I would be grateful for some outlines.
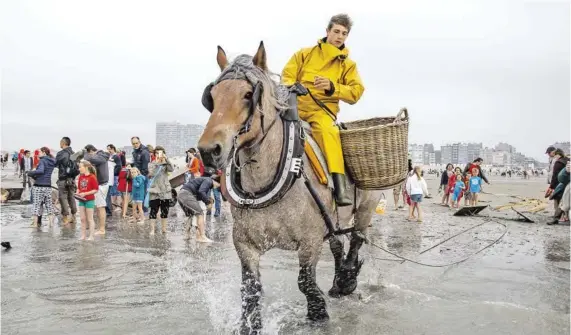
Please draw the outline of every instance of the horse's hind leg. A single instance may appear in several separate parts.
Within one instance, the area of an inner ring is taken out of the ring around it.
[[[352,233],[349,251],[341,266],[338,277],[337,284],[339,290],[339,294],[344,295],[348,295],[355,291],[358,282],[357,279],[362,265],[364,261],[359,259],[359,250],[365,240],[364,235],[372,218],[373,212],[381,196],[381,192],[362,192],[360,201],[357,212],[355,214],[355,232]]]
[[[302,247],[299,251],[300,269],[298,280],[298,286],[300,290],[306,297],[308,305],[308,312],[307,317],[313,321],[324,321],[330,319],[326,309],[326,303],[322,292],[319,288],[316,281],[316,265],[320,255],[322,242],[320,240],[316,243],[307,248]]]
[[[248,246],[242,243],[234,243],[241,262],[242,270],[242,279],[241,292],[242,306],[240,335],[257,335],[261,334],[262,324],[261,315],[260,300],[262,293],[262,286],[260,281],[259,268],[260,253]]]

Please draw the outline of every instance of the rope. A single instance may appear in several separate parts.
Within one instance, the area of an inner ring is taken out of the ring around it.
[[[471,227],[423,251],[419,254],[422,254],[444,243],[449,240],[470,230],[480,226],[486,223],[491,222],[501,225],[505,228],[504,232],[495,240],[484,247],[464,258],[458,261],[452,263],[442,264],[431,264],[419,262],[399,255],[388,250],[372,242],[369,242],[371,245],[401,260],[402,260],[401,264],[407,261],[419,265],[429,267],[438,268],[451,266],[456,265],[462,263],[499,242],[506,234],[508,230],[507,226],[502,223],[492,219],[491,219],[482,223]],[[369,257],[379,260],[388,260],[390,259],[383,259],[372,256]],[[390,260],[392,261],[398,261],[396,260]]]

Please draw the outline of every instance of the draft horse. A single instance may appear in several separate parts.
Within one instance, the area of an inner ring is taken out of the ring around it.
[[[329,318],[324,297],[316,282],[316,265],[320,256],[324,239],[329,240],[335,261],[335,277],[329,294],[334,297],[351,294],[356,288],[358,275],[363,261],[359,259],[358,252],[364,241],[373,212],[381,196],[380,191],[365,191],[357,189],[349,182],[347,191],[355,196],[353,207],[336,208],[331,190],[320,184],[303,151],[303,145],[306,134],[297,115],[297,91],[276,84],[267,68],[266,52],[262,41],[254,56],[240,55],[230,64],[222,47],[218,47],[217,60],[221,73],[216,80],[205,88],[202,103],[211,113],[198,145],[206,169],[223,169],[222,192],[232,205],[233,229],[233,242],[241,263],[242,273],[241,297],[242,305],[240,334],[259,334],[262,327],[260,304],[262,289],[259,265],[261,255],[273,248],[298,251],[299,265],[298,287],[307,299],[309,320],[323,321]],[[346,255],[341,241],[324,222],[324,217],[338,217],[338,227],[347,227],[354,216],[349,250]]]

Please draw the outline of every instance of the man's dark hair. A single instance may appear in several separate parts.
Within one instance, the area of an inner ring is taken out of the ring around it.
[[[136,139],[140,141],[140,138],[138,136],[134,136],[131,138],[131,142],[133,139]]]
[[[328,25],[327,30],[329,30],[336,24],[345,27],[350,33],[353,23],[349,16],[346,14],[337,14],[331,18]]]
[[[112,144],[108,144],[107,147],[112,149],[113,151],[117,152],[117,151],[116,147]]]
[[[70,146],[71,145],[71,141],[69,137],[63,137],[62,140],[66,146]]]
[[[197,150],[195,148],[191,148],[187,151],[194,154],[198,153],[197,152]]]
[[[29,150],[25,150],[24,153],[25,156],[27,154],[31,152]]]
[[[477,158],[472,162],[476,163],[479,162],[483,162],[483,159],[479,157]]]
[[[96,147],[94,145],[90,144],[89,144],[85,146],[85,150],[88,152],[97,151]]]

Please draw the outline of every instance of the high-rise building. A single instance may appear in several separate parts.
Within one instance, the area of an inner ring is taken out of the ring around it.
[[[469,143],[468,145],[467,152],[467,156],[468,162],[472,162],[478,157],[482,158],[484,157],[480,157],[480,152],[482,148],[482,143]]]
[[[423,158],[424,147],[423,145],[409,144],[409,152],[411,155],[411,159],[413,166],[422,165],[424,164],[424,156]]]
[[[453,161],[452,153],[453,151],[453,146],[451,145],[444,145],[446,146],[441,146],[441,164],[446,164],[450,163],[454,164]]]
[[[438,165],[443,164],[442,161],[442,154],[441,150],[437,150],[433,153],[435,153],[435,164]]]
[[[186,150],[196,146],[204,128],[202,125],[190,124],[184,125],[177,122],[156,122],[156,145],[160,145],[164,147],[167,154],[172,157],[184,155]]]
[[[457,164],[466,164],[469,162],[468,157],[468,144],[462,143],[461,142],[458,146],[458,159]]]
[[[510,153],[515,153],[516,151],[515,147],[514,147],[507,143],[506,143],[501,142],[497,144],[495,148],[496,151],[502,151]]]

